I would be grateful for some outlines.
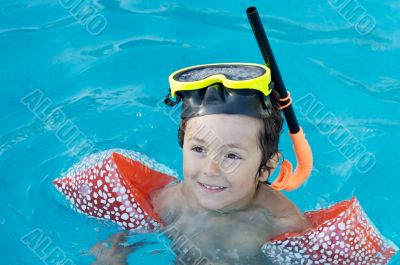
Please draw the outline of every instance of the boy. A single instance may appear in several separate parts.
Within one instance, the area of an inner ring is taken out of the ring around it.
[[[179,142],[183,150],[183,167],[184,181],[178,184],[166,187],[153,195],[153,205],[157,213],[167,223],[167,229],[172,226],[183,234],[214,264],[221,261],[231,264],[254,264],[255,259],[259,259],[260,248],[264,242],[286,232],[301,232],[312,227],[306,217],[281,193],[273,189],[266,182],[276,167],[279,159],[278,142],[282,127],[281,111],[266,99],[262,92],[251,88],[236,90],[227,88],[221,83],[215,83],[206,87],[190,91],[181,91],[180,96],[183,100],[182,120],[179,131]],[[250,72],[258,65],[217,65],[209,70],[209,76],[234,71],[239,67]]]

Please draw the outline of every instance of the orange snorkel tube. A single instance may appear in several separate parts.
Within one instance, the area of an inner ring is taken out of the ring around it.
[[[284,190],[288,191],[296,189],[302,185],[311,173],[313,162],[312,152],[304,133],[299,125],[292,106],[292,101],[288,92],[285,86],[271,48],[258,13],[256,7],[248,7],[246,13],[250,23],[266,65],[270,68],[273,85],[273,89],[279,92],[280,96],[280,105],[285,117],[285,119],[289,128],[290,135],[297,161],[297,166],[293,174],[292,171],[292,164],[287,160],[282,161],[281,169],[277,178],[272,184],[272,188],[279,190]]]

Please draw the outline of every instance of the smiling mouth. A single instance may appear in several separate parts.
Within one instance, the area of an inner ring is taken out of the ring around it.
[[[222,191],[228,188],[226,187],[213,185],[209,185],[199,182],[198,183],[202,189],[203,190],[210,193],[214,193]]]

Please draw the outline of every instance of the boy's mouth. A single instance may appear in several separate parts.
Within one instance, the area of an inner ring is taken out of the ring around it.
[[[209,193],[214,193],[222,191],[226,189],[227,187],[213,185],[209,185],[199,182],[198,183],[202,190],[203,190]]]

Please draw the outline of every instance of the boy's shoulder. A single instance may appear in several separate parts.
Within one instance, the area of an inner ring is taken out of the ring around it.
[[[279,191],[273,189],[269,186],[264,184],[259,187],[259,191],[256,197],[256,204],[260,207],[268,210],[274,217],[274,223],[279,229],[281,233],[290,232],[301,232],[311,227],[309,221],[293,202],[292,202],[284,195]]]
[[[159,215],[161,219],[167,223],[172,221],[175,217],[178,207],[175,207],[182,201],[181,197],[182,195],[181,191],[181,187],[182,183],[175,183],[167,185],[151,194],[151,203],[155,212]]]

